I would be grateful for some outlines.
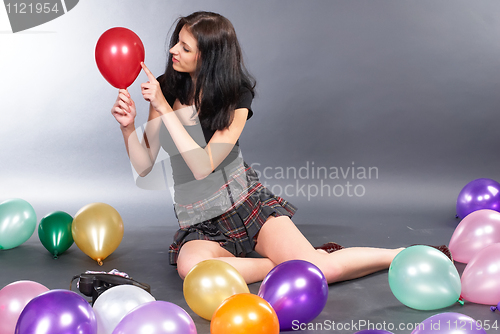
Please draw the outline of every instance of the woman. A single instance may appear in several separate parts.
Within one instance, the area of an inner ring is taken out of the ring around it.
[[[142,141],[136,136],[134,121],[136,114],[135,104],[127,90],[121,89],[111,112],[120,124],[130,160],[139,175],[144,176],[151,171],[161,145],[170,154],[173,174],[175,194],[175,209],[180,225],[170,249],[170,262],[177,266],[179,275],[184,278],[192,267],[203,260],[218,259],[229,263],[239,271],[247,283],[261,281],[273,267],[287,260],[299,259],[311,262],[321,269],[329,283],[357,278],[389,267],[392,260],[403,249],[357,248],[344,248],[331,242],[316,250],[295,226],[291,219],[296,208],[283,199],[271,193],[259,183],[254,171],[242,161],[239,153],[238,140],[248,119],[252,117],[251,101],[254,95],[254,83],[243,65],[240,48],[232,24],[221,15],[208,12],[196,12],[179,19],[170,42],[170,58],[164,75],[157,78],[142,64],[149,81],[141,85],[143,97],[150,102],[148,123]],[[243,256],[254,249],[263,258],[247,258]]]

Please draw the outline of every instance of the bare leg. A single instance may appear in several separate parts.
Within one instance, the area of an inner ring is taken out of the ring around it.
[[[323,251],[316,250],[302,234],[288,217],[270,217],[259,233],[257,241],[256,251],[265,258],[242,258],[236,257],[220,246],[217,242],[201,240],[191,241],[182,246],[179,254],[177,267],[179,275],[183,279],[192,267],[203,260],[216,259],[224,261],[232,265],[242,276],[248,284],[263,280],[270,270],[278,264],[289,260],[300,259],[314,263],[324,274],[328,283],[342,281],[357,278],[380,270],[387,269],[395,256],[403,249],[389,249],[360,247],[346,248],[329,254]]]
[[[242,276],[248,284],[263,280],[270,270],[276,265],[269,258],[238,258],[223,248],[216,242],[204,240],[192,240],[183,245],[179,253],[177,264],[178,273],[183,280],[192,267],[203,260],[212,259],[216,259],[224,261],[232,265]]]
[[[299,259],[311,262],[320,268],[324,274],[328,282],[331,283],[360,277],[389,267],[392,260],[403,248],[395,249],[388,249],[363,247],[347,248],[328,254],[324,252],[318,252],[314,248],[287,216],[270,217],[259,233],[257,241],[256,251],[263,256],[272,260],[272,262],[277,264],[294,259]]]

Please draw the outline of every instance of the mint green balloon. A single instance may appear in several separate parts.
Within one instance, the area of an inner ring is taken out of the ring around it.
[[[460,277],[457,270],[451,260],[438,250],[432,247],[421,245],[409,247],[400,252],[393,260],[390,266],[388,276],[390,287],[395,297],[402,303],[411,308],[419,310],[434,310],[448,307],[459,300],[461,289],[461,284]]]
[[[19,246],[31,237],[35,230],[37,222],[36,214],[32,206],[24,200],[20,199],[10,199],[0,203],[0,249],[10,249]]]

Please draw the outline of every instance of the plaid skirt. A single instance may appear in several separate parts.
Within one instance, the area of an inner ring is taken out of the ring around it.
[[[234,255],[239,257],[244,256],[254,250],[258,233],[263,225],[270,216],[287,216],[291,218],[297,210],[295,206],[280,197],[275,195],[260,183],[256,183],[249,191],[247,197],[242,201],[220,216],[178,230],[174,237],[174,241],[169,248],[169,260],[171,265],[176,265],[179,252],[181,247],[187,242],[193,240],[208,240],[218,242],[220,246],[227,250]]]

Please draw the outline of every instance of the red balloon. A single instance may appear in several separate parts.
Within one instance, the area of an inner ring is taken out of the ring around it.
[[[97,42],[95,50],[95,57],[98,68],[105,79],[113,86],[117,88],[127,88],[134,82],[141,70],[140,63],[144,61],[145,57],[145,52],[143,44],[139,37],[132,31],[126,28],[120,27],[116,27],[108,30],[103,33]]]

